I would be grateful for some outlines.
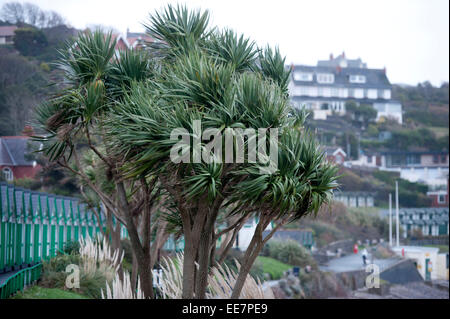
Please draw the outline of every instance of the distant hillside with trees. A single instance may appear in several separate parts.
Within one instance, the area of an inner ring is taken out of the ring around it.
[[[32,118],[34,107],[40,103],[53,92],[53,84],[60,82],[61,77],[52,63],[58,58],[58,49],[62,47],[63,43],[77,34],[77,30],[66,26],[65,21],[60,15],[52,11],[44,11],[34,4],[10,2],[3,5],[0,10],[0,25],[15,25],[19,28],[15,30],[14,45],[6,45],[0,46],[0,135],[20,135],[23,128]]]
[[[393,85],[393,98],[398,100],[402,103],[404,111],[404,119],[406,123],[414,123],[432,127],[449,127],[449,84],[447,81],[438,87],[433,86],[430,82],[426,81],[415,86],[407,86]]]

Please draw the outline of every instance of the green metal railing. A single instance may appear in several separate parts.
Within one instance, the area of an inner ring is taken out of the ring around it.
[[[4,183],[0,183],[0,273],[15,270],[41,262],[55,256],[58,252],[63,250],[66,243],[72,241],[77,241],[82,237],[93,236],[106,226],[104,215],[100,209],[98,211],[99,221],[93,211],[87,209],[86,205],[79,202],[78,199],[30,191]]]
[[[16,187],[6,183],[0,183],[0,274],[20,270],[14,277],[16,281],[20,282],[23,268],[34,269],[35,265],[56,256],[58,252],[63,251],[66,244],[71,241],[77,241],[82,237],[88,236],[92,237],[106,227],[106,219],[100,208],[97,215],[77,199],[73,198],[32,191]],[[11,288],[2,288],[2,294],[6,291],[13,291],[16,287]],[[99,221],[96,216],[99,216]]]
[[[26,287],[34,283],[40,278],[42,270],[42,264],[38,264],[31,267],[23,269],[15,273],[8,278],[7,278],[5,282],[0,285],[0,299],[5,299],[19,291],[23,291]]]

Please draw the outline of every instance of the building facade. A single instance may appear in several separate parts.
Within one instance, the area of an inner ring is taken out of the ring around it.
[[[343,149],[339,147],[335,146],[325,146],[324,148],[324,152],[327,159],[330,162],[341,165],[345,162],[347,155]]]
[[[10,182],[16,179],[23,178],[30,178],[34,177],[41,167],[35,161],[31,161],[26,158],[27,150],[27,144],[29,137],[27,136],[4,136],[0,138],[0,174],[2,175],[2,179]]]
[[[15,31],[17,28],[17,26],[0,26],[0,45],[12,45],[14,42]]]
[[[289,86],[290,97],[295,107],[299,108],[304,107],[313,111],[314,119],[326,119],[328,115],[335,114],[346,114],[345,103],[353,100],[357,105],[370,105],[377,110],[377,120],[384,118],[391,118],[402,124],[402,107],[400,103],[391,99],[392,87],[386,75],[386,69],[370,69],[359,59],[353,60],[347,59],[344,53],[334,59],[331,55],[329,60],[318,61],[317,66],[292,65],[291,80]]]
[[[357,166],[377,168],[381,170],[396,172],[400,173],[400,178],[405,179],[411,182],[418,182],[426,184],[432,187],[446,187],[449,173],[449,155],[448,151],[386,151],[382,152],[368,152],[361,154],[358,160],[346,162],[344,165],[348,167]]]
[[[400,209],[399,214],[400,224],[404,231],[403,233],[405,238],[411,235],[414,231],[419,230],[425,236],[434,236],[449,235],[449,209],[448,208],[414,208]]]
[[[334,200],[342,203],[348,207],[374,207],[374,203],[375,193],[371,192],[365,192],[339,191],[334,193]]]

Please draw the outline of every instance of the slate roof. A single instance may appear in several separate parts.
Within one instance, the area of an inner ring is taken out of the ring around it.
[[[384,69],[376,69],[360,68],[348,67],[344,68],[327,66],[318,66],[294,65],[291,75],[291,79],[295,85],[308,86],[315,86],[351,88],[363,88],[386,89],[391,89],[391,84],[387,77]],[[294,79],[293,74],[297,71],[315,74],[312,81],[298,81]],[[334,74],[334,83],[317,83],[317,73],[325,73]],[[350,83],[349,80],[350,75],[362,75],[366,77],[366,83]]]
[[[334,155],[335,152],[339,150],[342,151],[345,157],[347,155],[343,149],[341,147],[337,146],[323,146],[322,148],[326,154],[326,155],[330,156]]]
[[[0,165],[19,166],[33,166],[33,161],[26,160],[25,155],[27,151],[27,146],[28,136],[5,136],[0,138]]]
[[[308,230],[278,230],[278,231],[274,233],[273,237],[269,240],[281,240],[285,241],[290,239],[296,241],[302,245],[311,245],[314,243],[312,231]],[[265,238],[270,232],[271,231],[264,231],[262,237]]]
[[[361,58],[353,59],[347,59],[345,56],[345,52],[341,54],[335,58],[334,59],[332,54],[330,57],[330,59],[326,60],[319,60],[317,64],[319,66],[330,66],[335,67],[339,65],[343,62],[345,62],[348,67],[361,68],[367,68],[367,64],[362,61]]]
[[[17,26],[0,26],[0,36],[4,37],[9,36],[14,36],[15,34],[14,32],[17,28]]]

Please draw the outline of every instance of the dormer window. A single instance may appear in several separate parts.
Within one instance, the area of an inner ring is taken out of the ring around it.
[[[362,75],[350,75],[349,80],[350,83],[365,83],[366,81],[366,77]]]
[[[317,74],[317,82],[320,83],[333,83],[334,81],[334,74],[328,74],[325,73],[321,74]]]
[[[313,79],[313,75],[312,73],[300,72],[294,72],[293,76],[295,81],[312,81]]]

